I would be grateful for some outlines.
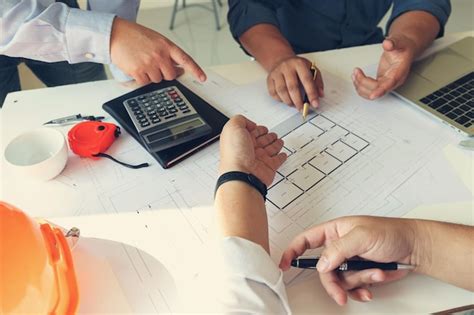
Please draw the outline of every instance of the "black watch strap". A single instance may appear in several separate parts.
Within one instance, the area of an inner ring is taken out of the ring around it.
[[[223,174],[218,178],[215,189],[214,195],[215,195],[219,187],[223,184],[229,181],[235,181],[235,180],[244,182],[253,187],[260,192],[265,202],[266,200],[267,190],[267,186],[259,179],[255,176],[251,174],[237,171],[232,171]]]

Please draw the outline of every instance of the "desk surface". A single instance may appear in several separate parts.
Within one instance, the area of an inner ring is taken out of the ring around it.
[[[415,275],[393,284],[374,289],[375,297],[371,303],[366,304],[351,302],[344,308],[337,307],[327,297],[319,282],[313,277],[288,288],[288,294],[295,313],[303,312],[342,313],[398,313],[431,312],[466,304],[474,303],[474,297],[471,293],[426,277]],[[8,96],[3,109],[0,112],[2,148],[15,136],[22,132],[39,126],[39,122],[47,121],[56,116],[68,115],[71,111],[97,115],[102,112],[100,107],[103,102],[123,93],[127,90],[111,80],[49,89],[34,90],[14,93]],[[56,218],[52,221],[65,226],[79,226],[84,236],[102,238],[133,244],[129,233],[123,233],[124,217],[130,227],[141,225],[141,222],[126,214],[105,215]],[[372,45],[326,52],[307,54],[323,69],[337,75],[348,81],[354,66],[366,66],[376,62],[382,50],[379,45]],[[0,189],[0,199],[8,201],[26,209],[34,209],[33,214],[51,217],[61,216],[56,212],[52,212],[45,208],[35,208],[34,198],[41,196],[50,200],[51,208],[72,207],[71,200],[65,201],[64,196],[58,196],[57,186],[54,190],[30,191],[22,191],[21,186],[14,189],[9,188],[15,179],[6,173],[1,176]],[[472,202],[452,205],[425,206],[407,213],[407,217],[429,218],[470,224],[474,224]],[[250,61],[243,64],[219,66],[210,69],[237,84],[248,83],[265,76],[263,69],[255,62]],[[458,39],[474,33],[474,32],[450,35],[436,42],[434,48],[445,46]],[[160,256],[160,251],[154,242],[140,248],[152,255]],[[160,224],[166,225],[167,220],[174,222],[173,216],[169,212],[161,214]],[[197,211],[206,215],[212,214],[212,207],[206,207]],[[186,247],[187,240],[183,239],[179,243]],[[433,300],[432,296],[443,297]],[[51,192],[56,195],[51,199]],[[80,99],[80,105],[75,99]]]

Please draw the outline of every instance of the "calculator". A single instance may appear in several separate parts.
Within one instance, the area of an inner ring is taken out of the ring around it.
[[[175,85],[167,88],[159,89],[127,99],[123,102],[128,113],[133,123],[139,134],[144,141],[146,147],[154,151],[160,151],[195,139],[206,135],[212,132],[212,129],[198,113],[192,105]]]

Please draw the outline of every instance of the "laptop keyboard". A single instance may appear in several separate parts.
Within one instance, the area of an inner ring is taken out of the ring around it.
[[[419,100],[423,103],[461,125],[468,128],[474,124],[474,72],[470,72],[470,73],[450,84],[436,91]]]

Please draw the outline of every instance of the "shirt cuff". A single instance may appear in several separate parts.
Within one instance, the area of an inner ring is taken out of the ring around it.
[[[110,64],[110,40],[113,22],[116,15],[91,11],[86,11],[78,9],[70,9],[66,22],[66,40],[68,57],[69,63],[92,62],[106,64]]]
[[[440,31],[437,37],[440,37],[444,35],[444,28],[449,16],[451,12],[451,6],[449,1],[442,0],[430,1],[419,0],[417,1],[399,1],[400,4],[396,4],[393,9],[392,15],[387,23],[386,30],[387,35],[391,25],[396,18],[405,13],[411,11],[424,11],[429,13],[433,15],[439,21],[440,25]]]
[[[225,237],[221,243],[221,249],[224,259],[226,274],[260,283],[268,287],[275,293],[285,309],[287,313],[291,313],[288,302],[285,285],[283,279],[283,273],[275,264],[268,253],[259,245],[248,240],[238,237]]]

